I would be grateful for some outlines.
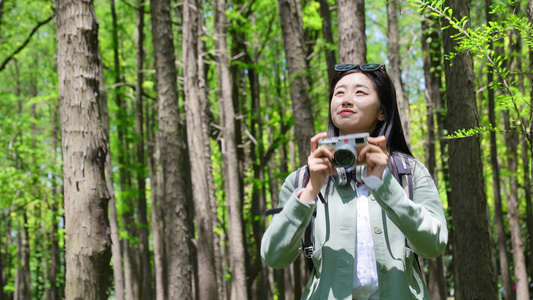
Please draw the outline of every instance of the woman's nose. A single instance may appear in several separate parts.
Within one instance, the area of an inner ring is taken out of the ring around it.
[[[346,96],[348,97],[344,97],[342,103],[342,107],[352,107],[354,105],[353,96]]]

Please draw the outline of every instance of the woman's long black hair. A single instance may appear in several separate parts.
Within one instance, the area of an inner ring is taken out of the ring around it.
[[[330,137],[339,136],[339,129],[332,123],[331,108],[331,100],[333,97],[335,87],[340,79],[349,74],[361,72],[373,82],[375,90],[378,92],[378,96],[380,108],[384,110],[385,114],[385,120],[377,122],[374,132],[368,134],[373,137],[384,135],[387,142],[387,151],[391,154],[398,152],[413,156],[406,142],[399,114],[395,89],[391,80],[384,68],[372,71],[363,71],[358,68],[346,71],[337,72],[330,86],[328,136]]]

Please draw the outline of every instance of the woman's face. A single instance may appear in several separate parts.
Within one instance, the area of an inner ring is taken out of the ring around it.
[[[336,85],[334,91],[331,101],[331,116],[333,123],[339,130],[339,134],[342,135],[367,132],[371,135],[377,122],[385,120],[385,113],[380,107],[377,92],[372,81],[362,72],[348,74],[340,79]]]

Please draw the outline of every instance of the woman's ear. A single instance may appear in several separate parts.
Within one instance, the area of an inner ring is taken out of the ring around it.
[[[378,112],[378,120],[380,121],[384,121],[386,119],[386,115],[385,110],[383,107],[381,107]]]

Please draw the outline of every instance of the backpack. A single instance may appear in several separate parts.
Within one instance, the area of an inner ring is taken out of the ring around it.
[[[412,200],[413,192],[413,186],[411,169],[406,156],[403,154],[395,154],[390,155],[391,160],[389,162],[388,166],[391,173],[407,192],[409,199]],[[314,249],[313,241],[312,237],[314,225],[314,221],[316,217],[317,211],[316,206],[315,208],[310,221],[306,228],[302,242],[302,249],[306,258],[308,268],[310,273],[313,271],[314,267],[312,256]],[[301,187],[305,187],[309,180],[309,172],[306,165],[299,168],[296,172],[294,187],[295,190]],[[269,209],[265,212],[267,216],[276,214],[282,211],[284,207],[279,207],[277,208]],[[321,193],[318,194],[319,198],[322,203],[327,203],[327,196],[329,192],[329,182],[326,188],[326,200]],[[418,258],[415,253],[416,260],[418,264]],[[407,245],[407,239],[406,241],[406,247]]]

